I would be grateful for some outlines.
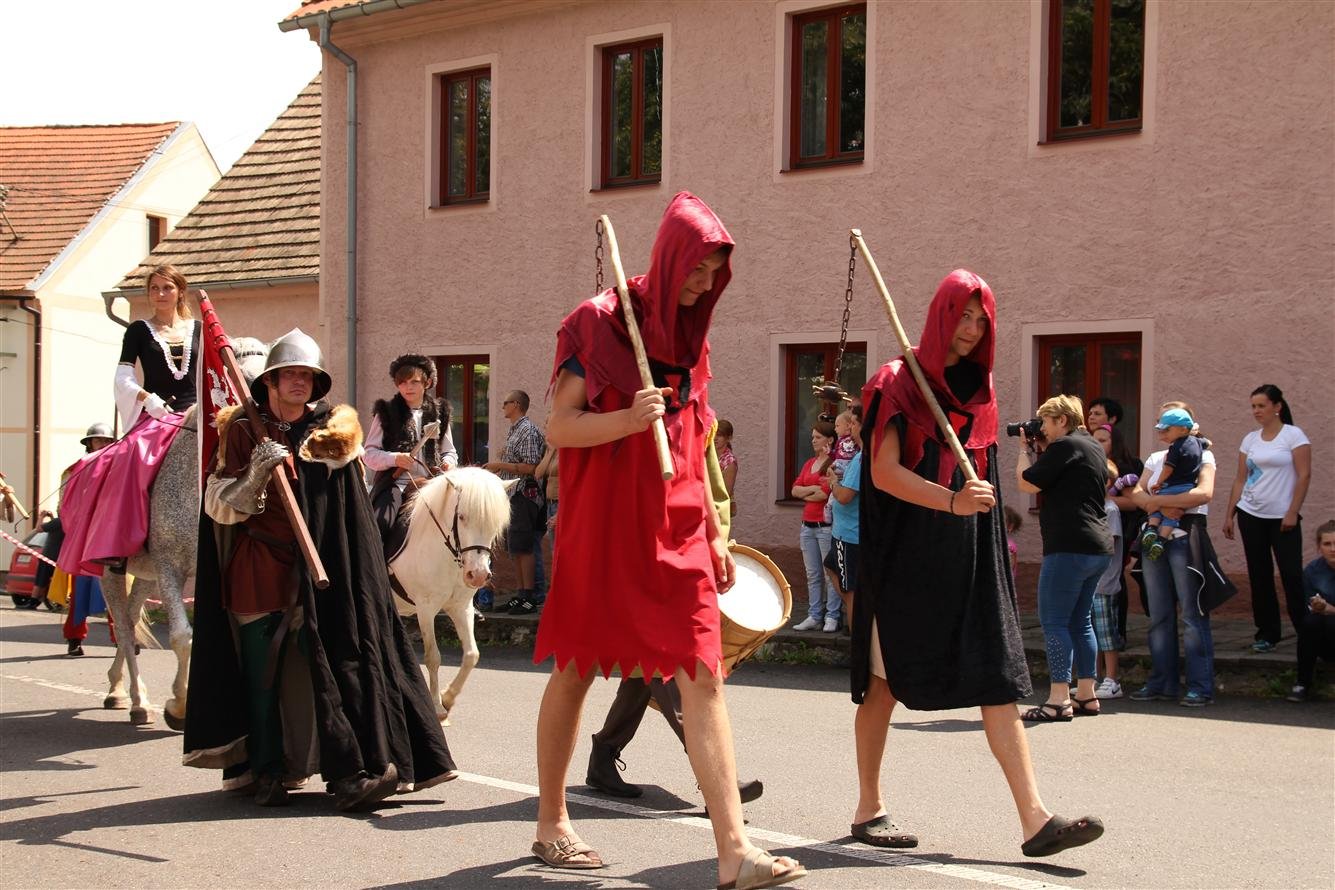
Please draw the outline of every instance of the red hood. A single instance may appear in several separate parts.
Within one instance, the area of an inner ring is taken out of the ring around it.
[[[969,424],[969,433],[962,445],[971,452],[981,477],[986,474],[986,451],[996,440],[997,413],[992,372],[995,349],[996,311],[994,295],[985,281],[969,270],[956,269],[941,281],[930,305],[921,340],[913,352],[938,401],[958,431]],[[912,469],[922,457],[922,439],[930,438],[941,444],[943,451],[938,482],[947,485],[956,463],[902,356],[882,367],[863,389],[864,410],[869,410],[872,396],[878,391],[884,396],[879,417],[874,420],[873,442],[877,445],[887,422],[897,414],[905,414],[911,428],[909,440],[901,444],[901,462]],[[982,367],[983,385],[963,405],[955,399],[945,381],[945,359],[966,304],[976,294],[988,319],[987,329],[967,359]]]

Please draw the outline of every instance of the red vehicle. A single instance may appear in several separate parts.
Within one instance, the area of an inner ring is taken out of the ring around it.
[[[10,595],[16,608],[35,608],[39,602],[31,596],[37,571],[40,561],[31,553],[16,547],[11,559],[3,593]],[[23,541],[26,546],[40,553],[46,541],[47,533],[39,529],[29,534]],[[56,608],[48,603],[48,608]]]

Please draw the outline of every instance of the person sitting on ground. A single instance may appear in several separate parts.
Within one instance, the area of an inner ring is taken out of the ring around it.
[[[1162,414],[1155,428],[1159,433],[1160,441],[1169,446],[1160,478],[1149,487],[1151,495],[1168,496],[1190,492],[1197,484],[1202,464],[1203,447],[1200,438],[1191,435],[1193,424],[1191,417],[1182,409],[1170,409]],[[1147,559],[1155,560],[1163,555],[1166,539],[1182,534],[1180,527],[1183,512],[1175,509],[1162,509],[1150,514],[1146,522],[1146,529],[1141,537],[1141,545]]]
[[[1308,699],[1313,683],[1317,658],[1335,663],[1335,520],[1330,520],[1318,527],[1316,535],[1319,555],[1303,569],[1303,582],[1309,610],[1299,628],[1297,651],[1297,682],[1287,697],[1289,701],[1302,702]]]

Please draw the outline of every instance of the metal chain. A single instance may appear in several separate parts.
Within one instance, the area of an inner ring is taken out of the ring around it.
[[[845,295],[845,303],[841,323],[841,331],[832,383],[839,384],[846,347],[853,295],[853,286],[857,255],[856,239],[850,235],[850,254]]]
[[[595,252],[596,271],[595,284],[595,295],[602,293],[604,289],[604,270],[603,263],[604,259],[603,236],[603,227],[602,220],[600,219],[595,222],[595,229],[597,238]]]

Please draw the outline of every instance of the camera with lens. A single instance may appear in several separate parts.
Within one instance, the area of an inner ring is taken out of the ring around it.
[[[1006,434],[1010,437],[1019,437],[1022,431],[1029,440],[1041,440],[1045,439],[1042,429],[1042,422],[1040,418],[1032,418],[1024,421],[1010,423],[1006,425]]]

